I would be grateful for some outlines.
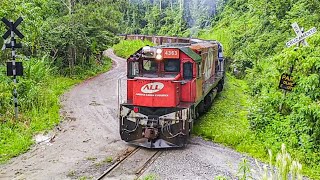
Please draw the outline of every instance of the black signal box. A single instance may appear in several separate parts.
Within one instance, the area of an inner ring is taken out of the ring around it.
[[[16,76],[23,76],[23,67],[22,62],[15,62],[16,74]],[[12,62],[7,62],[7,76],[13,76],[13,67]]]

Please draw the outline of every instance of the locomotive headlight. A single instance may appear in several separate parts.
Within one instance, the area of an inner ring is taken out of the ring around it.
[[[156,60],[162,60],[162,55],[161,54],[157,54],[156,56]]]
[[[156,52],[157,54],[161,54],[162,53],[162,49],[157,49]]]
[[[144,48],[143,46],[143,51],[148,52],[152,49],[151,48],[150,46],[145,46]]]

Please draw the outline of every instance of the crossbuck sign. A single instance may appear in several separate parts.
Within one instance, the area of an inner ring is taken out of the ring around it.
[[[293,39],[287,42],[286,45],[288,47],[290,47],[300,42],[302,42],[303,46],[308,46],[308,43],[304,40],[307,38],[311,36],[317,32],[317,29],[314,27],[307,31],[308,32],[303,32],[303,29],[300,29],[297,23],[296,22],[292,24],[292,26],[297,36]]]

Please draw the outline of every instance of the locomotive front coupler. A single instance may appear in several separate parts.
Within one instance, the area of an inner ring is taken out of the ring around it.
[[[149,116],[148,119],[146,127],[144,128],[142,133],[143,137],[147,138],[148,140],[152,140],[157,138],[159,134],[159,132],[158,128],[160,127],[159,120],[159,116]]]

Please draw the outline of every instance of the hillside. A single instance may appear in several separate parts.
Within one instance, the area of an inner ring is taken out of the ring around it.
[[[308,167],[303,170],[313,177],[319,177],[320,169],[320,61],[320,34],[318,33],[307,39],[309,47],[299,47],[296,51],[294,47],[286,48],[285,43],[296,36],[291,26],[292,22],[297,22],[301,28],[303,26],[306,31],[315,26],[319,30],[320,10],[320,2],[303,0],[294,1],[286,0],[275,1],[253,0],[230,0],[226,4],[222,13],[214,19],[214,25],[211,29],[202,31],[200,37],[208,39],[217,39],[223,43],[225,51],[225,56],[232,61],[230,69],[232,70],[236,69],[241,72],[240,76],[248,82],[249,88],[249,93],[253,99],[251,108],[248,116],[251,128],[263,144],[264,148],[273,150],[274,152],[279,150],[281,143],[286,143],[291,154]],[[292,92],[288,92],[284,96],[284,92],[278,88],[281,73],[288,73],[292,64],[294,67],[292,75],[296,84]]]
[[[320,179],[320,32],[307,39],[309,46],[297,48],[293,47],[287,48],[284,44],[296,36],[291,26],[295,21],[306,31],[315,26],[320,31],[320,0],[214,0],[122,0],[118,1],[108,0],[95,1],[91,0],[84,1],[70,0],[53,1],[47,0],[14,1],[1,0],[0,18],[5,17],[14,21],[21,16],[24,20],[19,28],[26,38],[17,41],[23,43],[23,48],[17,51],[19,61],[23,62],[25,75],[18,78],[19,118],[15,120],[12,99],[12,92],[14,85],[11,78],[6,76],[5,62],[11,58],[10,50],[0,51],[0,162],[2,163],[28,150],[34,142],[31,138],[38,133],[47,132],[61,122],[60,111],[60,96],[73,85],[87,78],[109,70],[112,64],[111,59],[103,57],[103,51],[113,46],[120,56],[125,57],[148,42],[137,41],[129,43],[123,40],[116,46],[120,39],[117,35],[127,33],[189,37],[199,37],[205,39],[215,39],[223,43],[225,56],[228,61],[229,72],[225,89],[217,99],[210,111],[205,115],[195,127],[195,133],[205,138],[231,147],[239,151],[248,153],[254,157],[264,160],[268,159],[268,149],[275,153],[279,151],[283,142],[292,156],[303,164],[305,174],[315,179]],[[281,74],[288,73],[293,65],[292,75],[296,84],[292,92],[285,92],[278,87]],[[0,32],[5,33],[5,26],[1,22]],[[5,42],[1,41],[0,46]]]

